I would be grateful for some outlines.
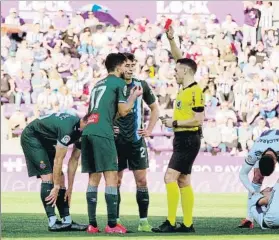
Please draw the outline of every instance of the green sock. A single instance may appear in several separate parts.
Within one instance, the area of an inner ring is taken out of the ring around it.
[[[61,188],[59,191],[58,197],[56,203],[57,209],[58,207],[59,214],[61,218],[61,219],[66,217],[70,215],[69,210],[69,208],[68,201],[64,201],[66,190],[65,188]]]
[[[120,206],[121,198],[120,191],[120,187],[118,187],[117,190],[118,197],[117,212],[117,218],[119,218],[120,214]]]
[[[117,223],[117,208],[118,198],[117,191],[117,187],[106,187],[105,190],[105,197],[107,205],[108,224],[111,228],[115,227]]]
[[[140,218],[147,218],[148,213],[149,201],[149,195],[148,188],[146,187],[138,187],[137,190],[136,197],[138,205]]]
[[[48,205],[46,200],[44,199],[49,196],[50,192],[51,191],[53,187],[53,183],[49,182],[42,182],[41,185],[41,193],[40,191],[41,196],[41,200],[43,204],[44,208],[48,218],[55,216],[55,208],[50,205]]]
[[[96,214],[97,201],[98,189],[97,187],[88,185],[87,193],[86,194],[88,209],[89,224],[93,226],[93,227],[97,227]]]

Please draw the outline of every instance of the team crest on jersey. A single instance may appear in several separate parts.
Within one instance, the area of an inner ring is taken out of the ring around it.
[[[40,161],[40,167],[41,169],[45,169],[46,168],[46,164],[42,161]]]
[[[62,143],[67,144],[69,143],[71,139],[69,135],[65,135],[61,141]]]
[[[176,106],[177,109],[181,109],[182,106],[182,102],[181,101],[177,101]]]
[[[126,98],[127,94],[127,87],[126,85],[123,89],[123,94]]]

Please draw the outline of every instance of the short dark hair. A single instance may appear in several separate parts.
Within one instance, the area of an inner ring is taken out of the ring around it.
[[[106,58],[105,62],[105,66],[108,72],[109,73],[115,71],[116,67],[123,64],[126,60],[127,59],[126,56],[121,53],[110,53]]]
[[[195,74],[197,70],[197,65],[195,61],[191,59],[187,58],[180,58],[182,59],[178,59],[177,62],[178,63],[182,64],[183,65],[188,66],[193,72],[193,74]]]
[[[274,160],[272,156],[268,154],[264,154],[266,155],[263,155],[259,161],[259,167],[260,171],[263,176],[269,176],[274,172],[275,168]]]
[[[133,62],[135,61],[135,56],[133,54],[129,53],[123,53],[124,56],[129,60]]]

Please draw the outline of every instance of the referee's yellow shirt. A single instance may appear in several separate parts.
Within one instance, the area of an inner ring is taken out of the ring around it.
[[[180,90],[176,98],[174,113],[173,120],[182,121],[189,120],[193,118],[194,117],[194,113],[193,108],[204,107],[204,97],[202,89],[199,86],[195,81],[194,83],[190,85],[186,88]],[[176,127],[178,128],[174,128],[174,132],[189,131],[196,131],[200,128],[196,127],[190,128]]]

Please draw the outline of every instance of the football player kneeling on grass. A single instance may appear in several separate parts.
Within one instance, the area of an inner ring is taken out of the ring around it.
[[[248,191],[248,206],[251,198],[254,194],[259,193],[261,188],[264,177],[270,176],[274,172],[276,164],[279,159],[279,129],[271,129],[262,133],[262,135],[256,140],[245,161],[240,172],[240,179],[241,181]],[[252,229],[254,226],[253,221],[253,217],[249,207],[248,207],[247,211],[247,215],[246,219],[242,220],[241,224],[238,228],[248,228]],[[248,176],[250,172],[254,167],[254,174],[252,182],[250,181]]]

